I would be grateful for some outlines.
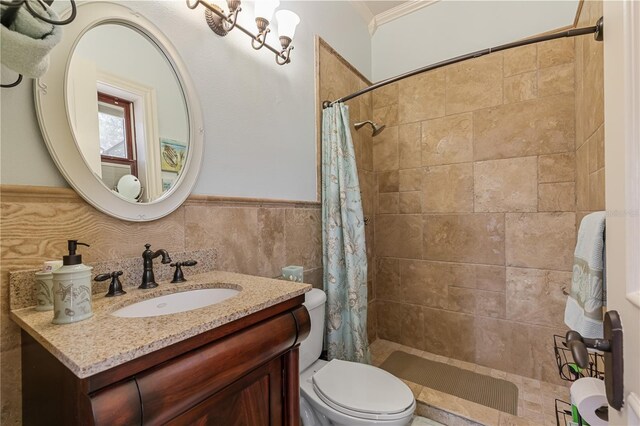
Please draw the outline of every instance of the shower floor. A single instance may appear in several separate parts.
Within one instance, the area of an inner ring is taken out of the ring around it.
[[[447,425],[471,425],[480,424],[493,426],[522,425],[543,425],[556,426],[555,407],[554,402],[556,398],[569,401],[569,388],[567,387],[537,380],[434,354],[385,340],[378,339],[371,344],[372,363],[377,366],[381,365],[393,351],[402,351],[434,361],[450,364],[465,369],[507,380],[515,384],[518,388],[518,417],[497,410],[414,383],[404,380],[412,390],[418,403],[416,414]]]

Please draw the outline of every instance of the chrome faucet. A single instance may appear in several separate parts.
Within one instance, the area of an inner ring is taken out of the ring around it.
[[[162,256],[161,263],[166,264],[170,263],[172,261],[167,251],[163,249],[160,249],[155,252],[149,249],[151,245],[147,243],[145,246],[146,250],[142,254],[143,262],[143,267],[142,284],[137,288],[144,289],[148,289],[157,287],[158,285],[155,280],[153,269],[153,259],[159,256]]]

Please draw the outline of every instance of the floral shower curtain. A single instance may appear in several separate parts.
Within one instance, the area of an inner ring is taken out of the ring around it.
[[[344,360],[369,363],[370,359],[367,335],[367,261],[363,212],[353,144],[350,132],[348,107],[339,102],[323,110],[322,139],[322,205],[323,257],[324,272],[323,283],[327,298],[326,344],[329,359],[337,358]]]

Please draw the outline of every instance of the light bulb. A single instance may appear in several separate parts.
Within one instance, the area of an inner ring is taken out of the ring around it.
[[[278,25],[278,32],[280,37],[286,37],[292,40],[294,36],[296,28],[300,21],[298,15],[291,11],[287,10],[281,10],[275,13]]]
[[[254,4],[254,14],[256,19],[262,18],[270,22],[273,16],[274,11],[280,4],[279,0],[256,0]]]

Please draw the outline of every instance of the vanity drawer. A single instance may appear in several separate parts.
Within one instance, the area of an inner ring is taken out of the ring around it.
[[[134,379],[113,385],[103,390],[91,395],[91,406],[94,424],[101,425],[133,425],[142,423],[142,410],[137,386]]]
[[[260,366],[280,356],[306,336],[309,326],[308,313],[304,307],[299,307],[292,312],[284,313],[183,355],[136,376],[145,424],[156,424],[165,423],[188,410]]]

